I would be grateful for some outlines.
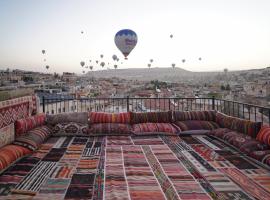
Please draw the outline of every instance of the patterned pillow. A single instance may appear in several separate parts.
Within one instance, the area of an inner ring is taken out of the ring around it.
[[[192,130],[211,130],[219,128],[219,125],[216,123],[212,121],[207,121],[193,120],[190,120],[186,121],[178,121],[174,123],[183,131]]]
[[[138,113],[132,112],[131,115],[131,124],[146,123],[168,123],[172,122],[172,112],[170,111],[166,112],[150,112]]]
[[[168,135],[174,135],[180,132],[181,130],[177,127],[170,123],[142,123],[138,124],[134,124],[132,127],[134,134],[138,135],[153,134],[164,134],[164,133]]]
[[[35,150],[52,134],[52,128],[48,126],[44,125],[46,126],[43,126],[33,129],[26,134],[19,137],[14,140],[13,144],[22,146],[34,151]]]
[[[216,121],[216,111],[208,110],[210,111],[174,111],[173,114],[173,120],[176,121],[182,121],[193,120],[210,121]]]
[[[34,116],[29,117],[24,119],[17,120],[15,123],[15,135],[18,136],[19,136],[34,128],[39,126],[44,125],[46,117],[46,116],[43,112],[42,114],[38,114]]]
[[[263,163],[268,165],[269,167],[270,165],[270,150],[258,150],[260,151],[256,151],[250,152],[249,156]]]
[[[265,144],[270,145],[270,126],[263,126],[259,132],[256,138],[257,140]]]
[[[53,128],[53,135],[60,136],[70,136],[79,135],[83,135],[87,134],[88,126],[89,125],[85,124],[71,122],[69,123],[62,123],[56,124]]]
[[[52,115],[47,115],[46,118],[46,123],[51,125],[55,125],[61,123],[67,123],[72,122],[76,123],[87,124],[88,122],[88,112],[73,112],[71,113],[63,113]]]
[[[10,165],[19,158],[32,152],[27,148],[21,146],[15,145],[9,144],[11,145],[7,145],[0,149],[0,171],[4,169]]]
[[[216,122],[223,128],[228,128],[232,130],[240,132],[250,136],[254,138],[256,138],[257,135],[261,127],[261,122],[255,122],[248,120],[238,118],[229,116],[218,112],[216,118]]]
[[[89,112],[89,119],[91,124],[100,123],[117,123],[130,124],[130,112],[118,113],[113,113],[95,112]]]
[[[211,135],[215,136],[219,138],[223,138],[224,136],[227,132],[231,132],[231,130],[227,128],[219,128],[217,129],[211,130],[209,133],[209,135]]]
[[[130,135],[132,134],[131,127],[129,124],[117,123],[98,123],[91,125],[91,126],[88,131],[88,135]]]

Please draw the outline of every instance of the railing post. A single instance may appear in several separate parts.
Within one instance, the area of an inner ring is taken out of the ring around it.
[[[127,101],[127,112],[129,112],[129,96],[126,97]]]
[[[170,103],[170,97],[168,100],[169,106],[168,104],[169,110],[170,112],[171,109],[171,104],[170,106],[171,101]]]
[[[43,113],[45,113],[45,96],[43,96],[42,99]]]
[[[212,96],[212,110],[215,110],[215,96]]]

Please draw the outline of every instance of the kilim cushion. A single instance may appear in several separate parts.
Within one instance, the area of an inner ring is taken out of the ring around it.
[[[35,150],[52,134],[52,128],[48,126],[43,126],[33,129],[26,134],[19,137],[14,140],[13,144],[22,146],[34,151]]]
[[[260,150],[258,151],[254,151],[249,153],[249,156],[269,166],[270,166],[270,150]]]
[[[265,144],[270,145],[270,126],[263,126],[259,132],[256,138],[257,140]]]
[[[15,123],[15,132],[16,136],[19,136],[34,128],[39,126],[44,125],[46,117],[47,116],[43,113],[41,114],[40,114],[23,119],[17,120]]]
[[[129,124],[117,123],[98,123],[91,125],[91,126],[88,131],[88,135],[130,135],[132,134],[131,127]]]
[[[178,127],[173,125],[174,124],[168,123],[142,123],[138,124],[134,124],[132,127],[134,134],[139,135],[143,135],[151,133],[152,134],[170,134],[174,135],[180,132],[181,131]]]
[[[193,120],[210,121],[216,121],[216,111],[211,111],[211,110],[209,111],[174,111],[173,114],[173,120],[176,121],[182,121]]]
[[[89,112],[89,118],[90,124],[99,123],[117,123],[130,124],[130,112],[120,113],[112,113],[94,112]]]
[[[0,170],[2,170],[9,166],[11,164],[19,158],[32,152],[27,148],[21,146],[10,144],[11,145],[7,145],[0,149]]]
[[[261,122],[255,122],[247,120],[241,119],[234,117],[228,116],[222,113],[217,112],[216,121],[222,128],[228,128],[238,132],[243,133],[250,136],[254,138],[256,138],[257,135],[261,127]]]
[[[146,123],[168,123],[172,122],[172,112],[170,111],[166,112],[148,112],[140,113],[132,112],[131,115],[131,124]]]
[[[211,130],[209,133],[209,135],[211,135],[215,136],[219,138],[223,138],[224,134],[228,132],[231,132],[231,130],[227,128],[219,128],[217,129]]]
[[[73,112],[71,113],[63,113],[52,115],[47,115],[46,118],[46,123],[51,125],[55,125],[61,123],[66,123],[73,122],[77,123],[86,124],[88,123],[88,112]]]
[[[83,135],[87,134],[88,126],[88,124],[84,124],[72,122],[68,122],[70,123],[62,123],[56,124],[53,128],[53,135],[58,136],[68,136]]]
[[[193,120],[190,120],[186,121],[178,121],[174,123],[183,131],[192,130],[211,130],[219,128],[219,125],[216,123],[212,121],[207,121]]]

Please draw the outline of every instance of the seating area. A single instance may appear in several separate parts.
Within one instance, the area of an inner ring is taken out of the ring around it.
[[[162,199],[269,199],[270,195],[270,127],[257,122],[232,117],[216,111],[183,111],[149,112],[144,113],[136,112],[114,113],[92,112],[64,113],[55,115],[37,114],[32,109],[30,115],[17,118],[14,122],[15,135],[1,134],[0,157],[0,199]]]

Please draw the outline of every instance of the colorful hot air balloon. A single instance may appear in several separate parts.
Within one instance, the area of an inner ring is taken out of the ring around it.
[[[115,36],[114,40],[117,47],[122,53],[124,56],[126,60],[127,58],[127,57],[134,48],[136,46],[137,42],[137,34],[133,31],[129,29],[125,29],[118,31]]]
[[[82,34],[85,32],[81,31],[81,35]]]
[[[150,59],[151,64],[153,61],[153,59]]]
[[[93,68],[93,66],[88,67],[90,68],[91,71]]]
[[[85,73],[85,71],[81,71],[84,73]]]
[[[172,67],[175,68],[175,64],[173,62]]]
[[[80,64],[82,67],[86,64],[85,63],[84,61],[81,61]]]
[[[184,59],[182,59],[182,61],[184,64],[186,60]]]
[[[117,65],[114,65],[114,68],[117,69]]]
[[[47,52],[44,50],[42,50],[42,54],[45,54]]]
[[[46,69],[49,69],[49,67],[50,66],[46,65]]]
[[[149,69],[151,66],[151,64],[148,64]]]
[[[91,62],[91,60],[88,61]]]
[[[104,57],[102,53],[100,56],[102,59]]]
[[[46,62],[46,59],[44,59],[44,62]]]
[[[96,60],[96,64],[98,64],[98,62],[100,61]]]
[[[102,68],[103,67],[105,66],[105,62],[101,62],[100,64]]]
[[[200,62],[202,59],[200,56],[199,58]]]
[[[171,33],[170,38],[173,38],[173,35]]]

